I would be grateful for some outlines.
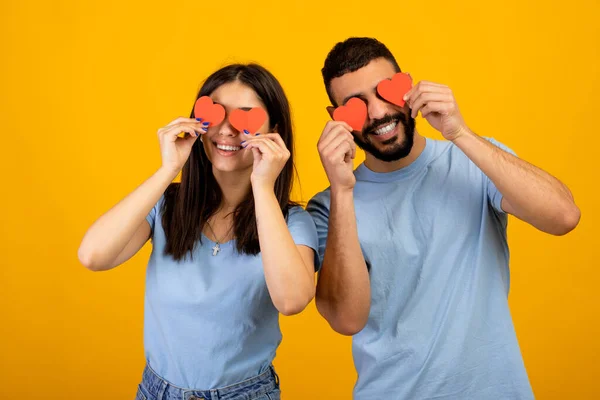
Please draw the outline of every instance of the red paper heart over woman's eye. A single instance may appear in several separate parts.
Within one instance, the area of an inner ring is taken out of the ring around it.
[[[261,108],[256,107],[247,111],[240,109],[236,109],[231,112],[229,116],[229,121],[234,128],[241,132],[245,130],[251,133],[256,133],[265,122],[267,119],[267,114],[265,110]]]
[[[223,106],[219,104],[214,104],[211,98],[207,96],[201,96],[196,102],[194,108],[194,114],[195,118],[201,118],[205,122],[209,122],[209,126],[217,125],[221,123],[225,116],[225,110]]]

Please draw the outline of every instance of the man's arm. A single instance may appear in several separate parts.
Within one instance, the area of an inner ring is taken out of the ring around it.
[[[404,97],[411,109],[411,115],[414,119],[420,111],[425,119],[448,140],[458,146],[483,172],[494,184],[503,197],[501,206],[503,210],[545,232],[556,235],[564,235],[576,227],[580,218],[580,212],[568,188],[560,181],[544,171],[500,149],[474,133],[467,127],[459,110],[452,92],[447,86],[422,80],[410,90]]]
[[[319,243],[325,243],[323,261],[319,274],[316,295],[316,305],[319,312],[336,332],[346,335],[352,335],[358,333],[366,324],[370,310],[370,284],[369,275],[359,242],[354,207],[353,192],[349,190],[332,192],[329,211],[325,206],[314,201],[309,202],[307,208],[316,223],[319,234]],[[320,249],[321,257],[324,249]]]
[[[368,272],[361,250],[358,237],[354,205],[353,191],[356,180],[353,173],[353,161],[356,151],[356,145],[351,133],[351,127],[344,122],[328,121],[319,141],[318,147],[321,160],[331,185],[331,197],[329,211],[325,205],[312,201],[307,208],[313,217],[318,230],[320,243],[326,242],[325,248],[320,250],[323,260],[316,291],[316,305],[318,310],[336,332],[347,335],[352,335],[360,331],[366,324],[370,309],[370,284]]]
[[[561,181],[539,168],[501,149],[488,141],[469,131],[464,131],[453,141],[483,172],[494,184],[503,197],[501,206],[503,210],[532,225],[542,231],[555,235],[564,235],[576,227],[580,218],[580,211],[574,202],[573,196],[567,187]]]

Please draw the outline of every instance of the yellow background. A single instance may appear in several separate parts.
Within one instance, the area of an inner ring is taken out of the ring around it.
[[[304,202],[327,185],[315,146],[327,116],[324,106],[328,105],[319,70],[327,53],[336,42],[350,36],[374,36],[390,46],[402,68],[417,80],[426,79],[450,85],[468,124],[481,135],[494,137],[513,148],[521,157],[560,177],[572,190],[583,213],[579,227],[566,237],[550,237],[512,218],[509,229],[512,279],[510,304],[529,377],[538,399],[587,399],[598,398],[600,317],[597,289],[600,273],[598,250],[598,150],[600,6],[597,0],[560,2],[484,1],[366,1],[326,2],[290,1],[75,1],[37,2],[4,0],[0,4],[0,164],[2,192],[0,200],[0,399],[132,399],[144,365],[142,337],[144,274],[150,246],[125,265],[107,273],[90,273],[77,263],[76,251],[83,233],[94,220],[156,170],[160,162],[156,130],[178,116],[188,114],[201,81],[214,70],[230,62],[259,61],[280,79],[291,101],[297,136],[297,160]],[[284,339],[276,360],[285,399],[349,399],[355,378],[349,339],[333,333],[312,305],[302,315],[282,319]],[[416,127],[427,136],[440,138],[420,117]]]

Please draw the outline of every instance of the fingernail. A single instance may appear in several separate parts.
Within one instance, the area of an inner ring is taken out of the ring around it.
[[[197,121],[202,121],[202,118],[196,118]]]
[[[256,133],[255,136],[259,136],[260,134],[261,133]]]
[[[243,145],[247,142],[245,141],[243,141],[239,144]]]
[[[248,135],[250,132],[244,129],[243,132],[243,133]]]
[[[201,129],[205,132],[207,132],[208,127],[202,127]]]
[[[203,122],[202,125],[207,126],[211,123],[209,122]]]
[[[408,97],[408,96],[406,93],[403,97],[403,100],[406,101]]]

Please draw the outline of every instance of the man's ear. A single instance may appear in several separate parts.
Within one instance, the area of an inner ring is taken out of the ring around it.
[[[331,106],[328,106],[326,107],[327,111],[332,119],[333,119],[333,114],[335,110],[335,107]]]

